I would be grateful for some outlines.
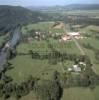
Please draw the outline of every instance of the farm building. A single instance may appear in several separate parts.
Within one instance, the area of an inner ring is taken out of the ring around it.
[[[62,35],[62,40],[65,41],[71,40],[71,37],[68,35],[64,35],[63,37]]]
[[[77,65],[74,65],[70,68],[68,68],[69,73],[70,72],[74,71],[75,72],[81,72],[81,68]]]
[[[76,72],[81,72],[81,68],[77,65],[73,65],[73,70]]]
[[[69,32],[68,34],[72,36],[80,36],[80,33],[78,32]]]
[[[81,37],[80,33],[78,32],[69,32],[68,34],[76,39],[80,39]]]
[[[83,38],[80,34],[79,32],[69,32],[67,36],[67,34],[62,36],[61,39],[63,41],[73,40],[72,39],[72,37],[76,39],[82,39]]]

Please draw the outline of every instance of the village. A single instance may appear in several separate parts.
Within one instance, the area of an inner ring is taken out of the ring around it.
[[[64,29],[64,23],[58,22],[53,24],[52,24],[49,29],[50,29],[47,33],[46,31],[44,32],[43,30],[43,32],[39,30],[40,31],[35,31],[35,33],[33,37],[29,36],[25,38],[24,39],[25,43],[26,41],[31,44],[33,40],[41,41],[44,40],[44,41],[50,38],[50,39],[55,40],[60,43],[67,43],[73,41],[73,39],[78,40],[87,38],[83,36],[79,33],[81,32],[68,32],[64,31],[64,32],[65,33],[59,32],[52,32],[50,28],[57,29],[63,29],[64,30],[63,27]],[[67,69],[68,72],[74,72],[79,73],[84,70],[85,70],[86,66],[86,63],[81,61],[79,61],[79,62],[75,64],[75,62],[73,65],[68,68]],[[33,31],[34,33],[34,30]]]
[[[34,38],[38,40],[43,39],[50,38],[48,37],[55,39],[56,39],[60,42],[65,42],[72,41],[72,38],[78,39],[76,40],[87,38],[83,36],[82,36],[80,32],[52,32],[50,29],[48,32],[44,31],[46,32],[42,31],[44,32],[40,31],[35,31],[34,36]],[[58,29],[56,30],[60,29],[63,29],[64,31],[63,27],[64,28],[63,24],[64,25],[63,23],[59,23],[59,21],[57,25],[57,23],[53,23],[55,24],[53,25],[48,29],[54,28],[52,29]],[[33,38],[31,36],[27,38],[27,41],[32,41]]]
[[[79,0],[81,2],[71,1],[65,1],[59,0],[41,0],[10,0],[7,3],[6,0],[1,0],[0,5],[0,64],[0,100],[99,100],[99,10],[99,5],[97,5],[98,1],[92,0],[87,1]],[[94,5],[91,3],[97,3]]]

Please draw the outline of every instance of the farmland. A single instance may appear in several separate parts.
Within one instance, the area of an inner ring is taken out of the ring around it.
[[[73,100],[98,100],[99,98],[99,96],[96,94],[99,92],[99,88],[98,86],[95,90],[91,90],[88,88],[73,88],[65,89],[64,92],[63,96],[61,100],[66,100],[64,99]]]
[[[63,33],[64,32],[63,29],[59,28],[60,29],[56,29],[52,28],[52,27],[54,23],[55,22],[40,22],[36,24],[31,24],[26,26],[22,28],[22,31],[24,34],[32,30],[38,30],[46,32],[50,32],[49,31],[56,33],[54,32],[57,32]]]
[[[74,25],[76,24],[71,25],[62,21],[52,22],[53,21],[49,22],[39,22],[34,24],[34,23],[23,26],[21,30],[22,34],[22,39],[16,48],[14,57],[13,58],[13,53],[12,51],[12,56],[8,61],[8,63],[11,68],[5,72],[5,75],[11,77],[13,81],[11,82],[17,83],[19,87],[19,91],[21,91],[20,88],[21,85],[27,84],[28,80],[30,81],[29,77],[33,77],[33,79],[31,79],[35,84],[32,92],[28,93],[27,92],[28,96],[24,95],[25,89],[20,100],[27,100],[27,97],[29,100],[33,99],[38,100],[37,97],[39,98],[38,93],[43,99],[44,95],[46,100],[45,92],[43,91],[46,91],[51,94],[53,89],[54,92],[53,88],[58,91],[57,85],[56,83],[60,84],[61,85],[63,90],[63,94],[61,96],[61,100],[98,100],[99,98],[98,93],[99,91],[98,80],[95,80],[99,74],[98,52],[99,48],[99,38],[98,34],[99,32],[98,25]],[[62,41],[62,36],[67,36],[68,34],[66,33],[71,32],[75,30],[77,31],[81,34],[80,35],[82,38],[76,40],[85,54],[89,58],[87,63],[85,62],[83,63],[87,66],[88,63],[88,70],[87,68],[82,68],[81,72],[77,72],[77,70],[72,70],[71,73],[68,69],[73,67],[76,63],[80,63],[80,61],[83,56],[75,43],[72,39],[67,41]],[[3,41],[5,37],[1,37],[0,41],[2,42]],[[66,24],[66,32],[64,29],[65,26],[61,26]],[[14,100],[13,96],[9,99]],[[91,65],[94,70],[91,70]],[[38,87],[42,88],[41,89],[40,91]],[[77,14],[81,14],[78,11]],[[59,57],[57,57],[57,54],[59,54]],[[85,77],[83,80],[82,76]],[[91,59],[91,64],[90,62]],[[87,77],[85,76],[88,75]],[[42,93],[44,92],[45,94]]]
[[[19,44],[16,50],[17,52],[17,56],[9,61],[12,65],[10,66],[14,67],[12,69],[7,71],[6,74],[7,75],[13,77],[13,81],[16,82],[20,83],[27,79],[28,77],[32,75],[34,77],[39,78],[43,80],[52,80],[53,75],[55,71],[59,72],[61,74],[63,73],[63,69],[65,70],[70,67],[74,64],[74,62],[69,60],[65,60],[63,63],[59,62],[58,63],[54,65],[49,63],[49,60],[47,59],[32,59],[31,55],[29,53],[30,51],[37,52],[41,53],[52,52],[52,49],[48,46],[49,44],[53,46],[55,49],[56,50],[62,53],[66,53],[71,54],[81,55],[80,51],[78,49],[73,41],[63,42],[59,42],[59,39],[55,39],[52,37],[50,37],[46,39],[41,39],[39,40],[34,38],[30,41],[23,42]],[[89,44],[93,47],[99,50],[98,39],[95,38],[97,34],[96,31],[94,34],[91,30],[97,31],[98,33],[98,26],[89,26],[87,27],[78,29],[80,30],[82,36],[86,36],[88,35],[89,37],[79,40],[77,40],[84,51],[91,59],[92,63],[94,63],[94,67],[98,75],[99,73],[99,69],[98,67],[99,65],[96,60],[94,51],[91,49],[86,48],[82,45],[85,44],[85,45]],[[62,96],[61,100],[67,100],[65,99],[72,100],[98,100],[98,98],[99,98],[97,94],[99,91],[98,85],[94,90],[92,90],[88,88],[79,87],[69,88],[65,88],[63,92],[63,96]],[[57,32],[61,33],[61,35],[66,33],[62,30],[64,29],[52,29],[50,28],[54,22],[50,22],[42,23],[40,21],[40,23],[28,25],[29,26],[24,26],[22,29],[23,34],[25,35],[29,32],[33,30],[38,30],[42,32],[46,32],[51,31],[53,32],[53,34]],[[31,92],[30,94],[22,98],[21,100],[24,100],[28,98],[31,100],[31,98],[35,98],[35,100],[36,100],[35,96],[31,95]],[[34,92],[33,94],[35,94]],[[94,45],[95,44],[97,45]]]
[[[25,80],[31,75],[34,77],[37,77],[38,78],[50,80],[52,75],[53,75],[53,72],[57,70],[58,72],[62,72],[61,65],[59,62],[57,65],[50,65],[48,62],[48,60],[42,60],[44,61],[40,60],[34,60],[29,56],[18,56],[9,63],[12,63],[14,67],[15,68],[7,72],[7,75],[9,75],[13,77],[15,82],[21,82]]]
[[[91,17],[89,16],[93,17],[97,16],[98,18],[99,14],[99,10],[74,10],[76,11],[72,11],[64,12],[64,14],[71,15],[79,15],[84,16],[82,15],[87,16]]]

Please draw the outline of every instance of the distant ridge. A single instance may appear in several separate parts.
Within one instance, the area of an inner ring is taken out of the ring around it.
[[[64,7],[66,8],[64,9],[71,10],[98,10],[99,8],[99,4],[72,4]]]
[[[34,6],[28,7],[28,9],[33,10],[99,10],[99,4],[69,4],[71,5],[61,6],[55,6],[45,7],[47,6],[43,7],[45,6],[41,7],[32,7]]]

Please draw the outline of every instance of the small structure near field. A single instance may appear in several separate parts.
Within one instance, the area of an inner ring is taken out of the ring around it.
[[[68,34],[72,36],[80,36],[80,33],[78,32],[69,32]]]
[[[76,72],[81,72],[81,68],[77,65],[73,65],[73,70]]]
[[[81,72],[81,68],[77,65],[74,65],[70,68],[68,68],[68,71],[71,72]]]
[[[72,39],[71,38],[69,35],[65,35],[61,37],[63,41],[67,41]]]
[[[79,62],[78,64],[74,64],[72,67],[68,68],[68,71],[71,72],[82,72],[80,71],[85,70],[86,66],[86,63],[84,62]]]
[[[76,39],[80,39],[81,37],[80,33],[78,32],[70,32],[67,34],[75,38]]]
[[[82,62],[79,62],[80,65],[86,66],[86,63]]]
[[[83,38],[80,34],[79,32],[69,32],[69,33],[62,36],[61,35],[61,40],[64,41],[68,41],[72,40],[72,37],[76,39],[82,39]]]

